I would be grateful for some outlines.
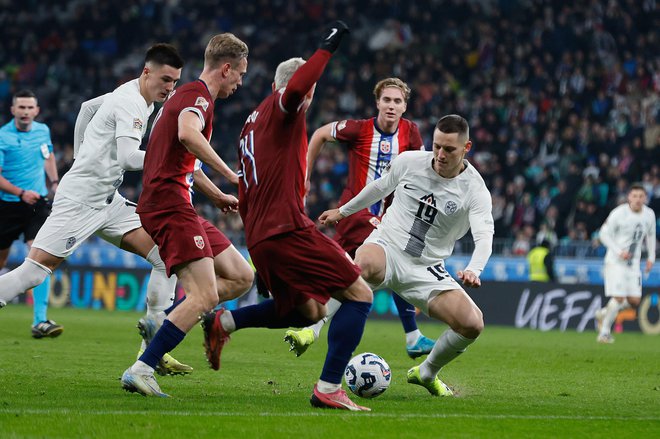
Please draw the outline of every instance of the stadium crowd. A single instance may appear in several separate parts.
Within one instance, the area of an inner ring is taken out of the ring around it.
[[[523,255],[544,238],[570,254],[577,248],[587,249],[577,256],[602,254],[602,247],[569,245],[593,241],[607,213],[624,199],[629,184],[642,182],[656,216],[660,218],[660,59],[657,48],[660,43],[660,5],[654,0],[620,0],[577,2],[538,0],[406,0],[323,1],[317,0],[260,0],[252,2],[219,2],[212,0],[127,0],[121,9],[109,0],[28,0],[21,2],[1,1],[0,18],[0,123],[7,123],[13,91],[31,88],[39,99],[42,121],[50,125],[60,176],[72,165],[73,126],[81,103],[137,76],[146,46],[159,41],[175,44],[186,61],[181,83],[189,81],[201,71],[200,56],[210,35],[229,30],[248,43],[251,52],[244,86],[231,98],[219,105],[212,142],[222,157],[236,169],[238,135],[249,112],[269,93],[275,66],[286,57],[311,55],[317,27],[339,17],[351,25],[350,47],[338,54],[316,91],[317,103],[308,115],[309,132],[330,121],[374,116],[372,88],[378,80],[391,76],[401,77],[413,90],[405,116],[417,122],[428,148],[437,116],[454,112],[469,119],[474,147],[470,157],[492,193],[496,237],[507,239],[506,252]],[[346,153],[337,147],[325,149],[317,160],[307,206],[312,219],[337,202],[347,172]],[[243,236],[239,215],[223,216],[200,198],[197,208],[239,245]],[[140,173],[128,173],[122,189],[127,198],[137,200],[140,189]],[[236,192],[218,177],[216,181],[225,191]]]

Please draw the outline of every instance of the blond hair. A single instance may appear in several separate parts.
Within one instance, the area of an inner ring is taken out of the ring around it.
[[[286,86],[293,75],[306,61],[303,58],[298,57],[294,58],[291,58],[285,61],[281,62],[278,66],[276,70],[274,79],[275,85],[275,89],[278,90]]]
[[[228,61],[235,67],[240,60],[247,57],[249,52],[247,44],[231,33],[223,33],[212,37],[206,47],[204,57],[205,65],[211,68],[215,68],[222,63]]]
[[[407,102],[410,96],[411,90],[409,86],[405,82],[398,78],[394,77],[384,79],[378,82],[374,88],[373,92],[376,99],[378,101],[384,89],[392,87],[400,89],[403,95],[405,101]]]

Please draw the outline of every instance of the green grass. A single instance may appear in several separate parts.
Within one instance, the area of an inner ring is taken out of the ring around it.
[[[52,309],[49,316],[66,326],[64,334],[58,339],[33,340],[29,333],[31,308],[11,305],[0,311],[0,438],[37,437],[60,438],[80,437],[237,438],[271,437],[292,438],[320,438],[525,437],[563,437],[660,438],[660,338],[634,333],[619,334],[615,345],[600,345],[595,342],[595,333],[543,332],[488,326],[479,341],[442,371],[442,379],[456,389],[458,398],[433,398],[423,388],[406,384],[405,373],[415,362],[406,356],[400,322],[370,320],[358,352],[372,351],[386,358],[393,371],[393,385],[379,399],[358,401],[372,408],[371,414],[312,409],[308,401],[313,383],[319,376],[325,352],[325,335],[299,359],[287,352],[282,330],[251,329],[237,332],[223,353],[222,371],[214,372],[205,365],[200,327],[195,328],[173,354],[196,370],[188,377],[158,377],[162,389],[174,397],[167,399],[146,398],[120,390],[119,376],[134,360],[139,341],[135,324],[140,315],[131,313],[68,309]],[[425,335],[437,338],[444,327],[424,320],[420,326]]]

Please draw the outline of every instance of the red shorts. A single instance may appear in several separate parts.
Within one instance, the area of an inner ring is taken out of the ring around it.
[[[365,209],[364,209],[344,219],[343,219],[336,224],[336,233],[333,239],[354,259],[356,251],[373,231],[380,222],[379,218],[371,214]]]
[[[138,213],[143,227],[158,246],[161,257],[165,263],[168,277],[172,274],[172,269],[180,264],[207,257],[213,258],[231,245],[231,241],[208,221],[198,216],[192,205],[182,205],[172,209],[168,209],[159,211]]]
[[[283,316],[310,299],[325,304],[334,292],[345,289],[354,283],[360,275],[360,268],[350,260],[343,249],[336,243],[312,226],[275,236],[260,242],[251,248],[249,252],[257,272],[273,296],[279,314]]]

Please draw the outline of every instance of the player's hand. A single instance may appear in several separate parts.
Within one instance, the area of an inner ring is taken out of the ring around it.
[[[41,199],[41,195],[38,193],[34,191],[30,190],[25,190],[20,197],[20,199],[24,202],[29,205],[33,205],[38,201]]]
[[[653,261],[647,260],[646,263],[645,272],[648,273],[650,272],[654,264]]]
[[[633,255],[629,252],[625,250],[623,251],[622,251],[620,255],[621,259],[625,260],[625,261],[629,260],[632,256]]]
[[[457,275],[464,285],[470,287],[477,288],[481,286],[481,282],[480,277],[470,270],[466,270],[462,271],[458,271]]]
[[[224,213],[236,212],[238,209],[238,200],[235,196],[226,194],[224,193],[217,198],[214,203],[216,207],[217,207]]]
[[[232,174],[227,177],[230,183],[236,186],[238,186],[239,182],[239,178],[237,173],[233,172]]]
[[[318,218],[321,224],[328,225],[333,225],[345,217],[340,213],[338,208],[334,209],[328,210],[321,214]]]
[[[348,26],[343,21],[339,20],[332,23],[324,30],[320,44],[319,48],[329,51],[330,53],[334,53],[338,47],[343,37],[350,32]]]

